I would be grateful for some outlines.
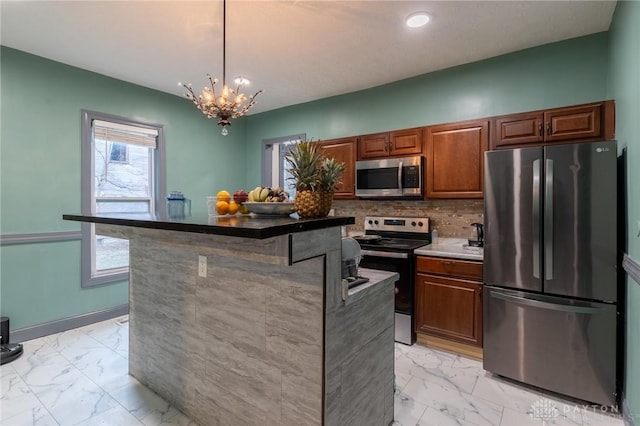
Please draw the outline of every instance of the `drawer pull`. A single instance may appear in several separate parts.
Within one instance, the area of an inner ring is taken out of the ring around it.
[[[451,265],[455,264],[455,262],[451,261],[442,261],[442,264],[445,265]]]

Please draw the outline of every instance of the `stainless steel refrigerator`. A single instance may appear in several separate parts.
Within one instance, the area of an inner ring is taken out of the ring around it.
[[[617,154],[615,141],[575,144],[486,152],[485,166],[484,327],[483,365],[485,370],[551,391],[603,405],[616,405],[616,363],[618,299],[617,288]]]

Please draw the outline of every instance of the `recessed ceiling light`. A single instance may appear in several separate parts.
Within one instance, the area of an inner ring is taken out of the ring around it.
[[[408,16],[406,20],[406,25],[410,27],[415,28],[423,26],[428,23],[430,19],[428,14],[425,12],[415,12]]]

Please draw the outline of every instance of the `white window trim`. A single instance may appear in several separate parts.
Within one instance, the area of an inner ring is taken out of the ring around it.
[[[154,176],[155,204],[150,206],[152,212],[166,210],[166,173],[165,142],[164,138],[165,130],[163,125],[144,123],[118,116],[86,110],[81,110],[81,125],[82,129],[81,138],[81,183],[82,187],[81,200],[81,210],[83,215],[91,215],[95,213],[95,200],[93,188],[94,182],[93,144],[92,129],[92,124],[95,119],[121,125],[125,128],[131,126],[148,129],[151,134],[157,134],[156,152],[152,166],[155,172]],[[81,284],[82,288],[129,280],[129,267],[113,269],[106,272],[94,274],[92,270],[92,260],[95,256],[95,244],[92,231],[93,224],[87,223],[81,223],[82,239]]]
[[[284,144],[294,143],[300,140],[306,140],[306,133],[302,133],[283,137],[262,140],[262,175],[261,182],[262,186],[281,186],[285,187],[286,185],[280,175],[283,159],[280,153],[280,146]]]

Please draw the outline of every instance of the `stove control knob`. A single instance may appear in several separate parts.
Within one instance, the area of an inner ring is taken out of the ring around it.
[[[378,225],[379,224],[378,220],[376,220],[374,221],[375,225]]]
[[[418,222],[418,226],[421,227],[423,227],[423,222]]]
[[[372,220],[368,220],[368,224],[370,225],[374,222]]]
[[[416,226],[416,222],[414,221],[412,221],[411,224],[411,226],[415,227]]]

